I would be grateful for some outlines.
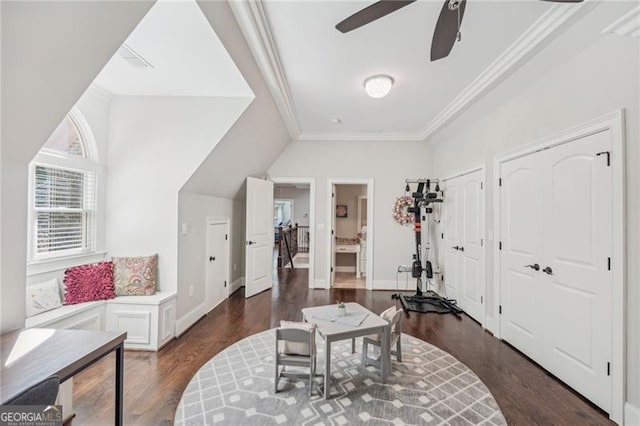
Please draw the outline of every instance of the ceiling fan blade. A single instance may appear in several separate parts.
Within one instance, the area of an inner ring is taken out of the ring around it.
[[[560,3],[579,3],[584,1],[582,0],[540,0],[542,1]]]
[[[458,15],[458,10],[449,10],[449,0],[445,0],[436,24],[431,47],[431,61],[435,61],[443,58],[449,55],[457,38],[459,26]],[[466,5],[466,0],[461,0],[459,7],[460,15],[460,23],[461,25]]]
[[[359,11],[345,19],[336,25],[336,29],[343,33],[351,31],[365,25],[391,13],[416,1],[417,0],[381,0]]]

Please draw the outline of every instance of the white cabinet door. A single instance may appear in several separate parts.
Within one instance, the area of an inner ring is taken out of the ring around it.
[[[500,253],[502,310],[501,322],[503,338],[528,355],[564,382],[606,411],[611,409],[611,379],[607,372],[611,357],[612,297],[612,277],[608,267],[612,249],[612,178],[606,155],[597,157],[598,153],[611,150],[611,136],[608,130],[501,164],[501,207],[500,212],[502,249]],[[539,270],[524,266],[539,264]]]
[[[542,358],[543,324],[544,318],[545,294],[540,282],[541,274],[539,270],[542,259],[543,239],[542,211],[544,194],[542,187],[542,165],[540,152],[531,155],[515,159],[502,165],[501,172],[501,209],[500,213],[501,227],[501,289],[502,311],[502,337],[539,363]],[[538,272],[531,267],[537,264]]]
[[[483,228],[484,214],[482,177],[484,173],[480,170],[461,177],[460,183],[462,207],[458,213],[460,217],[460,242],[459,259],[461,295],[460,304],[467,314],[479,322],[483,321],[484,262],[483,236],[482,232]]]
[[[443,221],[444,225],[443,233],[442,262],[441,260],[442,273],[447,297],[456,300],[460,303],[461,297],[459,250],[459,242],[461,238],[460,226],[462,225],[459,212],[462,210],[461,201],[461,193],[459,181],[454,179],[443,184],[444,195],[443,200]]]
[[[246,261],[245,270],[245,294],[247,298],[271,288],[272,284],[273,252],[274,238],[273,215],[273,196],[274,190],[272,182],[248,177],[246,183],[246,244],[245,257]]]
[[[612,248],[612,183],[611,168],[607,166],[606,156],[596,156],[597,152],[610,151],[610,133],[606,131],[545,151],[543,175],[543,191],[540,201],[543,207],[544,229],[544,244],[542,266],[551,268],[550,273],[541,274],[545,282],[546,298],[544,356],[546,367],[555,375],[602,408],[609,411],[611,386],[606,364],[611,360],[611,325],[612,281],[608,263]]]

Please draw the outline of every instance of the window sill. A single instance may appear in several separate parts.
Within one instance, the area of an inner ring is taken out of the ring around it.
[[[62,270],[74,266],[102,261],[106,259],[106,251],[97,251],[97,252],[54,258],[28,262],[26,266],[26,277]]]

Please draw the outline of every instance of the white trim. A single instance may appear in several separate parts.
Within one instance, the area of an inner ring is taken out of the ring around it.
[[[604,29],[603,28],[602,34],[614,34],[620,36],[628,36],[636,38],[640,38],[640,6],[638,6],[633,9],[615,21]]]
[[[197,306],[189,312],[176,321],[176,337],[179,337],[183,334],[194,324],[206,314],[206,301]]]
[[[575,4],[555,4],[551,7],[513,43],[499,56],[438,114],[434,118],[420,133],[421,139],[426,139],[432,136],[456,118],[465,109],[477,101],[490,90],[504,80],[542,48],[545,41],[565,30],[580,16],[597,6],[596,2],[586,2]]]
[[[107,258],[107,252],[103,251],[99,251],[93,253],[51,258],[42,260],[27,262],[27,277],[31,277],[52,272],[60,271],[61,272],[70,267],[89,263],[93,263],[106,260]]]
[[[229,288],[229,295],[233,294],[234,293],[238,290],[245,285],[245,281],[244,277],[241,277],[236,280],[232,282]]]
[[[624,411],[626,368],[626,316],[627,308],[625,300],[626,283],[626,200],[625,159],[624,110],[618,110],[577,126],[538,140],[530,144],[494,158],[494,187],[496,191],[494,198],[494,309],[493,316],[500,319],[498,309],[501,303],[500,262],[499,242],[501,238],[500,231],[500,212],[501,194],[499,184],[501,164],[508,161],[592,135],[607,130],[611,131],[612,143],[611,149],[612,183],[612,266],[612,321],[611,340],[612,344],[611,375],[611,407],[610,418],[615,422],[622,424]],[[499,319],[494,336],[501,338],[501,327]]]
[[[275,184],[309,184],[309,254],[308,277],[308,287],[311,289],[318,288],[315,283],[315,261],[316,239],[316,179],[312,177],[270,177],[269,179]]]
[[[318,288],[320,289],[324,288],[328,288],[327,281],[324,279],[314,279],[313,283],[314,285],[313,289],[314,288]]]
[[[400,282],[393,280],[373,280],[373,290],[378,290],[399,291],[403,292],[405,291],[409,292],[411,291],[415,291],[415,287],[411,284],[411,280],[409,284],[409,288],[405,289],[404,285],[401,285],[403,280],[401,278]]]
[[[361,200],[366,199],[366,195],[359,195],[357,198],[357,232],[360,233],[362,226],[362,217]],[[368,216],[367,218],[367,224],[368,222]]]
[[[581,17],[598,6],[599,2],[589,1],[577,4],[554,4],[475,79],[423,128],[415,132],[353,133],[302,132],[291,93],[263,2],[262,0],[250,1],[230,0],[231,8],[244,35],[291,136],[294,140],[317,141],[422,141],[432,136],[457,117],[463,109],[464,110],[505,79],[543,47],[545,42],[568,28]]]
[[[333,211],[332,192],[333,185],[349,185],[354,184],[367,185],[367,212],[368,216],[367,239],[367,249],[366,288],[368,290],[374,289],[373,282],[373,272],[374,246],[375,242],[374,233],[375,229],[374,206],[374,178],[327,178],[327,223],[332,224],[332,215],[335,215],[335,211]],[[331,232],[331,226],[328,226],[325,231],[327,238],[327,263],[326,265],[327,279],[325,283],[325,288],[330,288],[331,284],[331,261],[333,253],[333,240]]]
[[[240,1],[236,0],[229,2],[232,11],[251,50],[291,137],[295,140],[300,134],[297,114],[293,100],[271,28],[263,3],[259,1]]]
[[[634,426],[640,425],[640,408],[630,403],[631,402],[626,402],[624,406],[624,420],[623,425]]]
[[[499,324],[499,322],[497,318],[489,315],[485,313],[485,322],[483,325],[485,330],[490,331],[494,336],[495,337],[499,339],[500,338],[496,336],[496,330],[498,330]]]
[[[206,224],[206,248],[207,252],[205,255],[205,295],[206,313],[212,310],[216,307],[211,305],[211,295],[209,289],[209,277],[208,258],[210,250],[209,243],[209,226],[214,225],[223,225],[224,227],[227,238],[225,240],[225,250],[226,262],[224,279],[226,283],[226,295],[225,299],[228,299],[230,292],[231,280],[230,273],[232,265],[230,243],[232,239],[231,228],[231,222],[230,218],[222,217],[223,218],[209,217]]]
[[[481,245],[483,260],[481,263],[482,267],[482,273],[481,296],[483,301],[482,306],[482,317],[478,320],[484,328],[486,328],[487,316],[487,311],[486,307],[487,303],[487,264],[487,241],[486,228],[487,212],[486,207],[487,203],[486,176],[486,168],[484,164],[481,164],[474,167],[462,170],[458,172],[452,173],[447,177],[442,180],[443,182],[465,176],[479,171],[481,172],[482,192],[482,199],[481,204],[482,216],[480,233],[483,244]],[[446,201],[446,194],[445,196],[445,203]]]

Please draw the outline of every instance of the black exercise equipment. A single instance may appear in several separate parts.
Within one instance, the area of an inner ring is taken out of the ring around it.
[[[393,295],[392,299],[399,299],[407,315],[409,311],[424,313],[431,312],[442,314],[451,313],[459,317],[463,310],[457,306],[456,300],[443,297],[427,288],[423,293],[422,284],[424,275],[428,284],[434,275],[432,263],[428,259],[429,242],[427,241],[427,252],[425,256],[424,266],[421,258],[422,244],[422,222],[421,212],[423,208],[428,215],[434,211],[430,204],[443,203],[438,182],[434,179],[406,179],[406,191],[410,193],[410,184],[417,184],[417,190],[410,195],[414,201],[413,205],[407,211],[414,214],[415,253],[413,259],[411,270],[412,277],[416,279],[416,294],[411,296],[399,293]],[[434,181],[436,184],[435,191],[431,192],[431,185]],[[429,233],[428,222],[427,220],[427,240]]]

